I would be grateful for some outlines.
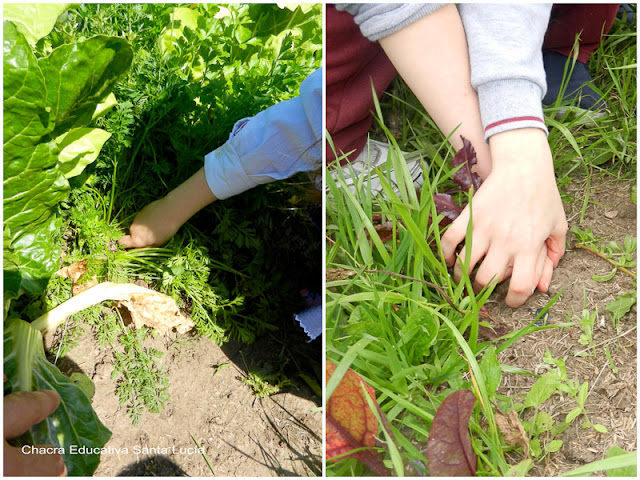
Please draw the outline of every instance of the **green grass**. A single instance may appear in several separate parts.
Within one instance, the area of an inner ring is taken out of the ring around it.
[[[588,386],[566,376],[563,360],[545,356],[548,374],[538,375],[498,362],[498,354],[518,339],[533,332],[550,328],[571,328],[577,319],[548,326],[535,326],[535,319],[527,326],[502,338],[499,344],[481,339],[479,313],[493,288],[475,294],[467,275],[456,285],[448,272],[440,251],[438,223],[429,221],[435,214],[431,194],[447,185],[451,173],[448,164],[454,152],[403,82],[397,79],[377,107],[377,121],[371,135],[391,145],[389,163],[379,172],[383,185],[383,195],[372,199],[367,177],[360,178],[353,193],[346,188],[342,171],[328,175],[326,267],[354,271],[348,278],[327,281],[326,302],[326,337],[327,359],[339,366],[327,387],[327,398],[347,368],[355,370],[375,391],[381,410],[390,422],[403,466],[384,448],[378,448],[390,469],[413,475],[428,467],[424,449],[436,409],[449,393],[464,388],[474,392],[478,400],[469,424],[474,451],[478,456],[478,475],[503,476],[515,471],[522,475],[562,446],[556,438],[574,420],[590,424],[584,409]],[[565,202],[575,202],[582,215],[590,202],[588,194],[574,198],[568,194],[570,184],[582,181],[587,188],[594,175],[610,177],[622,182],[634,182],[636,169],[636,46],[635,26],[616,22],[610,35],[590,61],[596,87],[604,93],[610,114],[592,121],[572,107],[560,118],[554,105],[545,110],[558,181]],[[502,412],[530,410],[536,413],[524,424],[532,450],[528,459],[522,456],[522,448],[507,445],[495,426],[496,405]],[[528,396],[513,400],[496,393],[502,374],[534,375],[536,380]],[[538,406],[556,392],[563,392],[574,401],[572,417],[566,422],[548,419]],[[402,152],[421,152],[426,181],[419,196],[410,180]],[[327,464],[328,476],[355,476],[368,474],[363,465],[350,458]],[[393,239],[383,244],[376,233],[372,216],[380,215],[393,226]],[[396,194],[385,179],[389,168],[400,178]],[[589,345],[588,322],[582,322],[585,343]],[[429,287],[424,281],[439,285],[442,291]],[[558,299],[554,297],[538,318]]]

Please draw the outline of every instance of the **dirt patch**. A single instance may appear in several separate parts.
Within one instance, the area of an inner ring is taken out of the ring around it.
[[[593,461],[603,459],[608,448],[615,444],[628,452],[637,448],[637,313],[636,305],[620,321],[618,327],[614,329],[609,312],[605,312],[605,306],[619,295],[636,290],[631,276],[618,272],[612,280],[603,283],[594,281],[591,275],[605,275],[613,269],[612,265],[589,252],[578,249],[569,249],[555,272],[548,294],[535,293],[522,308],[514,310],[505,306],[506,285],[501,285],[487,305],[496,323],[512,330],[523,328],[535,318],[536,310],[545,306],[553,296],[561,292],[560,298],[549,310],[549,323],[569,322],[574,314],[580,317],[583,309],[598,313],[593,330],[593,341],[597,348],[586,351],[587,346],[578,343],[581,332],[579,322],[572,328],[559,328],[536,332],[521,339],[501,354],[501,363],[519,367],[538,374],[545,373],[542,360],[547,348],[553,358],[566,358],[567,377],[588,383],[589,392],[585,407],[590,423],[604,425],[608,433],[599,433],[592,428],[582,429],[583,416],[578,417],[567,430],[553,438],[563,440],[563,447],[556,453],[535,464],[529,475],[538,476],[553,476]],[[631,183],[609,177],[594,178],[588,192],[590,202],[586,210],[583,222],[579,224],[582,204],[579,200],[565,206],[570,226],[577,226],[582,230],[590,228],[597,237],[622,243],[625,235],[637,236],[636,207],[630,200]],[[536,378],[523,375],[504,375],[499,393],[521,402]],[[556,394],[542,405],[541,410],[551,415],[555,422],[563,421],[567,413],[578,405],[570,396]],[[568,193],[579,199],[585,198],[587,185],[575,183],[567,187]],[[605,346],[609,349],[614,370],[605,354]],[[570,244],[575,244],[575,238],[569,233]],[[514,457],[510,463],[516,463],[521,457]],[[586,356],[576,356],[580,352],[585,352]]]
[[[103,455],[95,476],[213,476],[203,456],[197,450],[193,437],[204,450],[216,476],[316,476],[321,474],[322,456],[322,415],[317,409],[321,401],[304,382],[292,377],[293,384],[284,392],[262,399],[257,398],[249,386],[242,382],[245,361],[249,367],[260,365],[278,349],[271,339],[259,339],[251,346],[230,343],[221,348],[206,338],[181,335],[178,341],[167,338],[147,338],[144,346],[164,352],[159,365],[169,373],[168,401],[162,411],[156,414],[145,412],[138,426],[134,426],[115,394],[115,382],[110,378],[113,371],[113,356],[109,347],[100,347],[92,335],[86,333],[61,366],[64,372],[79,370],[91,377],[95,384],[94,408],[102,422],[112,431],[112,437],[105,447],[109,451]],[[318,346],[309,344],[309,349],[319,350]]]

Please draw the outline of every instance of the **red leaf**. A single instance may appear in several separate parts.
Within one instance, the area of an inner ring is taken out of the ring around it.
[[[474,189],[474,194],[482,184],[481,177],[476,173],[472,171],[472,167],[477,163],[476,152],[469,140],[461,136],[463,143],[463,147],[459,150],[451,161],[452,169],[462,165],[453,175],[453,181],[459,185],[463,190],[468,192],[473,185]]]
[[[327,404],[327,431],[326,446],[327,460],[355,449],[365,447],[373,447],[378,430],[378,422],[373,412],[369,407],[360,385],[364,385],[369,396],[377,406],[374,389],[367,385],[361,377],[352,370],[348,370],[334,391]],[[384,476],[390,475],[389,470],[385,467],[379,454],[373,450],[364,450],[346,455],[357,459],[379,475]],[[333,363],[326,361],[326,381],[328,382],[336,367]]]
[[[444,193],[439,194],[434,194],[433,198],[436,208],[437,213],[446,216],[441,222],[439,226],[443,227],[451,223],[459,216],[463,209],[462,207],[455,202],[450,194]]]
[[[468,424],[476,399],[474,394],[468,390],[459,390],[449,395],[442,403],[435,414],[427,444],[427,455],[429,473],[433,476],[474,476],[477,470],[477,457],[473,449],[468,428]]]

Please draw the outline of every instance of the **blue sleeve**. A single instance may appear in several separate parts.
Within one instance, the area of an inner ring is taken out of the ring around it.
[[[219,148],[205,156],[205,173],[210,190],[219,199],[225,199],[243,192],[259,185],[286,178],[300,172],[317,170],[321,168],[322,146],[322,69],[318,69],[302,82],[299,96],[279,103],[251,118],[241,120],[235,125],[228,141]]]

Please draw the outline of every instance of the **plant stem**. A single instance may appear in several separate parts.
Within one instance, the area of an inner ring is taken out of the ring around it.
[[[31,325],[43,333],[54,330],[70,316],[82,310],[107,300],[116,300],[120,301],[128,298],[134,293],[156,293],[151,290],[132,284],[121,284],[109,282],[103,282],[79,294],[64,302],[52,310],[37,318]]]
[[[605,260],[623,272],[630,276],[635,280],[637,275],[625,268],[619,265],[604,255],[584,245],[580,244],[576,244],[575,247],[585,250]]]

